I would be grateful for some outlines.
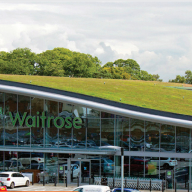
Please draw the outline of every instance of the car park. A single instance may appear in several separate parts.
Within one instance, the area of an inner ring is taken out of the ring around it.
[[[73,191],[84,192],[94,192],[92,191],[97,192],[110,192],[110,188],[108,186],[96,185],[83,185],[85,186],[80,186],[74,189],[73,190]]]
[[[0,172],[0,181],[2,181],[6,186],[11,188],[12,189],[17,186],[26,186],[28,187],[30,183],[30,179],[27,177],[18,172]]]

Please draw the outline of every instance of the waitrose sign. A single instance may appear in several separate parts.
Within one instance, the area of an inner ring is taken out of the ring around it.
[[[67,117],[65,118],[61,117],[45,116],[45,112],[42,112],[42,114],[40,117],[39,112],[37,112],[37,116],[27,116],[27,112],[24,112],[23,116],[21,117],[18,112],[17,112],[15,117],[13,117],[11,112],[9,112],[9,115],[13,125],[14,127],[18,121],[20,126],[26,125],[28,127],[37,127],[37,128],[41,127],[45,127],[50,128],[51,124],[55,124],[53,125],[57,128],[65,128],[69,129],[73,127],[77,129],[80,129],[82,126],[82,119],[78,117],[73,118],[71,117]]]

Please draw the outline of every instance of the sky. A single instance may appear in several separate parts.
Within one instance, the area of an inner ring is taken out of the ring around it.
[[[17,48],[30,48],[33,52],[38,53],[58,47],[62,47],[70,49],[70,50],[97,56],[103,65],[107,62],[113,62],[118,59],[135,59],[142,69],[152,74],[159,74],[161,79],[165,82],[175,78],[178,75],[184,76],[186,70],[191,70],[192,50],[192,0],[183,1],[177,0],[160,1],[156,0],[151,1],[139,0],[62,0],[0,0],[0,51],[4,51],[9,52]]]

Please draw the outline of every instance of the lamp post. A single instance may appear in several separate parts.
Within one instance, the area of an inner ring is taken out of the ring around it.
[[[124,179],[124,149],[122,146],[121,151],[121,192],[125,191],[124,190],[124,185],[123,187]]]

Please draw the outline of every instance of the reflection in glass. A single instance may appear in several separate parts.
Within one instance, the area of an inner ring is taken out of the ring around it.
[[[71,148],[72,146],[72,129],[68,129],[64,127],[59,129],[59,137],[58,142],[55,142],[55,146],[56,145],[61,148]],[[72,117],[72,118],[74,117],[73,112],[73,106],[70,104],[63,103],[59,103],[59,116],[64,118],[68,117]]]
[[[117,119],[116,120],[116,138],[115,140],[116,146],[124,147],[124,150],[129,150],[130,139],[129,134],[129,118],[119,118]]]
[[[170,125],[162,125],[161,128],[161,147],[160,147],[163,152],[170,151],[175,152],[175,127]]]
[[[94,109],[87,108],[87,118],[100,118],[100,111],[98,111]]]
[[[87,119],[87,143],[89,143],[94,147],[96,147],[100,146],[100,119]]]
[[[0,145],[4,145],[4,93],[0,93]]]
[[[30,128],[28,128],[24,123],[23,126],[18,125],[18,146],[21,146],[30,147],[30,137],[31,133]],[[31,115],[30,114],[30,97],[18,95],[18,110],[21,120],[25,111],[26,113],[27,111],[27,116]]]
[[[176,127],[176,152],[179,153],[187,153],[189,152],[190,138],[190,129],[181,127]]]
[[[73,146],[76,148],[84,148],[88,147],[89,148],[93,147],[92,142],[90,144],[90,140],[87,144],[87,147],[86,144],[86,135],[87,137],[86,131],[87,133],[86,128],[87,130],[86,126],[87,127],[86,119],[82,119],[82,124],[81,128],[77,129],[73,127]]]
[[[144,170],[145,162],[144,157],[136,157],[132,156],[130,160],[130,176],[133,177],[143,177],[144,175]]]
[[[114,160],[114,156],[112,155],[110,156],[101,156],[101,175],[105,177],[110,177],[114,176],[115,166]]]
[[[139,151],[143,151],[144,149],[144,121],[135,119],[131,119],[130,122],[131,138],[131,151],[135,151],[135,150]]]
[[[159,157],[145,157],[145,177],[148,178],[159,178],[159,170],[160,172],[159,165]]]
[[[46,113],[47,121],[45,129],[45,147],[58,147],[54,144],[58,142],[58,130],[54,125],[54,123],[53,119],[54,119],[58,116],[58,102],[46,100],[45,103],[45,109]],[[53,117],[52,121],[50,118],[49,120],[49,117]]]
[[[104,112],[101,112],[101,118],[115,118],[115,115],[113,114],[108,113]]]
[[[114,131],[115,119],[101,119],[101,146],[105,146],[114,145]]]
[[[5,94],[5,145],[8,145],[17,146],[17,125],[13,126],[11,119],[9,115],[9,112],[11,112],[13,118],[15,118],[17,111],[17,95],[13,94]]]
[[[146,128],[145,141],[145,151],[157,152],[159,151],[159,147],[160,131],[160,124],[151,122],[147,122],[146,120],[145,124]]]
[[[43,136],[44,134],[44,126],[43,128],[41,123],[39,127],[32,127],[31,130],[31,146],[36,147],[40,147],[44,146]],[[34,116],[39,116],[39,118],[44,110],[44,99],[35,98],[31,98],[31,115]],[[36,113],[39,112],[39,115]]]
[[[175,175],[175,178],[174,179],[177,183],[177,189],[187,189],[188,187],[188,182],[190,178],[190,163],[189,159],[185,158],[176,158],[177,164],[175,167],[174,171]]]
[[[45,153],[44,156],[44,169],[45,171],[48,175],[49,181],[47,182],[54,183],[55,183],[55,180],[58,174],[58,157],[56,153]]]

